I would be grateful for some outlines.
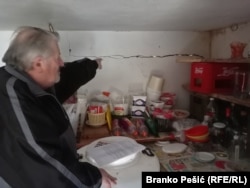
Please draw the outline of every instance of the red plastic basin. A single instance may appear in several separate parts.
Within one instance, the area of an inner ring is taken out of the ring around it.
[[[201,136],[208,133],[209,129],[208,131],[208,126],[204,125],[198,125],[196,126],[195,126],[185,131],[185,134],[188,136]]]

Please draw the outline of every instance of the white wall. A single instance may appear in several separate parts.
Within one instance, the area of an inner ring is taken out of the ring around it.
[[[198,54],[207,57],[209,53],[209,47],[210,37],[208,33],[188,32],[111,32],[95,31],[91,32],[75,31],[59,31],[61,38],[60,44],[62,56],[65,61],[70,61],[84,57],[88,57],[92,59],[102,56],[109,56],[107,57],[103,57],[103,69],[98,71],[96,77],[87,84],[79,89],[79,93],[85,92],[87,89],[89,94],[97,91],[109,90],[111,88],[116,88],[126,93],[131,86],[137,85],[141,85],[143,90],[145,91],[148,80],[152,74],[161,76],[165,79],[163,91],[176,92],[177,94],[177,107],[180,108],[188,109],[189,105],[189,99],[188,92],[182,88],[182,83],[189,83],[190,69],[190,63],[176,63],[176,57],[156,58],[119,58],[121,59],[110,58],[114,55],[131,56],[137,55],[152,56],[156,55],[161,56],[173,54]],[[0,55],[2,56],[7,46],[11,32],[0,32],[0,40],[2,41],[0,45]]]
[[[1,40],[0,45],[0,66],[2,66],[5,64],[3,63],[2,62],[2,58],[4,54],[8,47],[12,33],[12,31],[0,31],[0,42]]]

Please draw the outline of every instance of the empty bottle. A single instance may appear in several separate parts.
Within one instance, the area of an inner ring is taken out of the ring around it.
[[[210,99],[209,97],[209,102],[206,108],[206,110],[205,115],[209,116],[207,118],[208,126],[211,128],[213,124],[213,123],[217,121],[216,118],[217,120],[216,115],[216,110],[214,100],[215,99],[211,97]]]
[[[229,153],[230,160],[235,161],[239,161],[240,157],[240,142],[239,138],[238,133],[236,133],[233,138],[233,140],[230,148]]]

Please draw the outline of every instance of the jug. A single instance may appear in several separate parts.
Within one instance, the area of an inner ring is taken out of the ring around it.
[[[233,42],[230,44],[231,50],[231,58],[235,59],[238,58],[244,58],[243,55],[244,50],[247,44],[245,43],[237,42]]]

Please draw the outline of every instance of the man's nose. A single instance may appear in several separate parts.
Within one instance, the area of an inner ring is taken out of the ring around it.
[[[59,62],[59,66],[62,67],[64,67],[64,63],[62,59],[60,58]]]

